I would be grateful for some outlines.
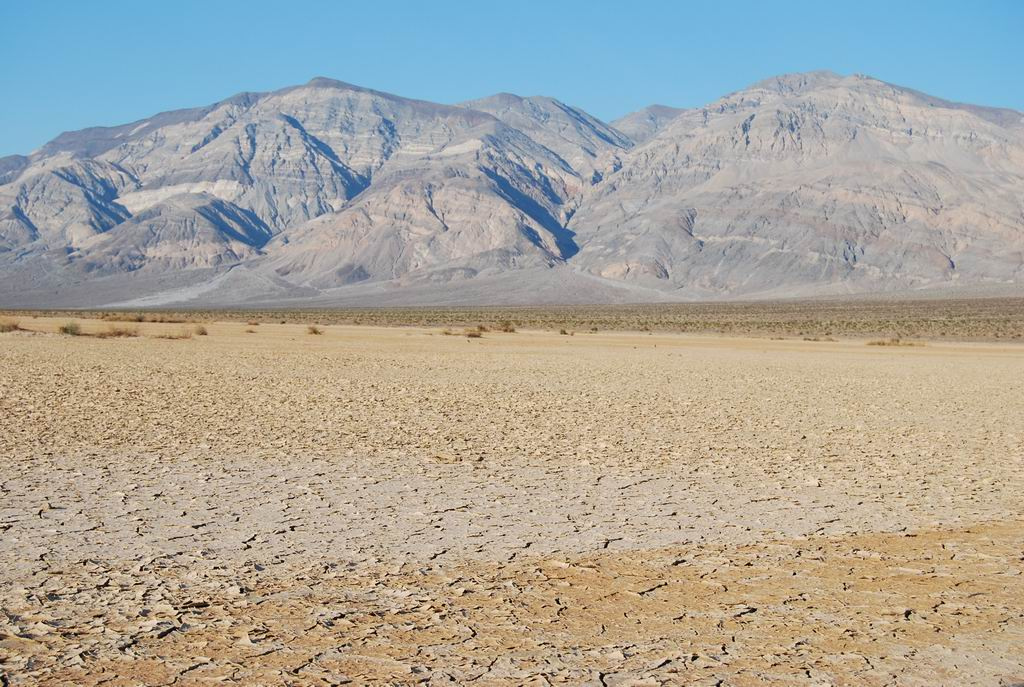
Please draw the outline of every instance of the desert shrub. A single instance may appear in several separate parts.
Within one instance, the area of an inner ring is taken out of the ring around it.
[[[570,333],[565,329],[563,328],[559,330],[559,334],[562,335],[567,335]]]
[[[898,337],[894,337],[887,339],[867,341],[867,345],[872,346],[923,346],[925,343],[905,340]]]
[[[0,333],[7,333],[17,331],[21,331],[22,329],[18,323],[14,321],[0,321]]]
[[[498,330],[504,333],[513,333],[517,330],[513,322],[509,320],[503,320],[498,326]]]
[[[446,336],[450,336],[454,335],[454,332],[450,331],[452,330],[447,328],[443,330],[442,330],[441,334]]]
[[[260,322],[256,320],[251,320],[246,323],[250,326],[259,326]]]
[[[141,313],[107,313],[102,316],[102,319],[107,321],[128,322],[145,322],[145,316]]]
[[[307,333],[311,335],[320,335],[324,332],[320,328],[314,325],[309,325],[307,328]]]
[[[135,337],[139,336],[138,330],[136,328],[128,327],[121,327],[111,326],[106,330],[95,335],[98,338],[114,338]]]
[[[204,325],[197,325],[194,329],[194,333],[200,336],[204,336],[208,335],[208,331]]]
[[[77,322],[72,321],[63,325],[58,329],[61,334],[72,336],[80,336],[82,332],[80,326]]]
[[[482,332],[477,329],[470,329],[465,331],[465,336],[468,338],[482,338],[483,335]]]

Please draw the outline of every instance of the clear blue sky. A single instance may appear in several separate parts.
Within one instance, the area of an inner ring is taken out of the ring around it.
[[[164,2],[0,0],[0,155],[29,152],[63,130],[124,123],[164,110],[208,104],[240,91],[271,90],[322,75],[407,96],[451,103],[500,91],[552,95],[608,120],[654,102],[679,106],[696,106],[774,74],[817,69],[866,74],[953,100],[1024,109],[1024,0],[844,2],[690,2],[548,0],[544,2],[432,1],[349,2],[176,0]]]

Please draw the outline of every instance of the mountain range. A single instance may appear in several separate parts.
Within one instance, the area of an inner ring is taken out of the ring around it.
[[[681,109],[655,105],[608,123],[552,98],[500,94],[451,106],[414,100],[325,78],[272,92],[240,94],[206,107],[167,112],[129,124],[64,133],[27,156],[0,157],[0,307],[190,306],[302,306],[412,304],[638,302],[838,296],[846,294],[1024,293],[1024,113],[951,102],[868,77],[815,72],[773,77],[699,108]]]

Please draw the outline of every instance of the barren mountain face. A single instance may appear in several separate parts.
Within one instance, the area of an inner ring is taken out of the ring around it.
[[[683,113],[630,155],[623,169],[588,197],[570,225],[581,245],[577,266],[597,274],[705,295],[775,293],[783,295],[929,286],[953,282],[1020,281],[1024,264],[1024,146],[1020,115],[949,104],[868,78],[824,73],[780,77],[724,98],[708,107]]]
[[[778,77],[693,111],[653,106],[609,124],[553,99],[502,94],[452,107],[411,100],[326,79],[270,93],[240,95],[205,108],[165,113],[133,124],[64,134],[31,155],[0,158],[0,302],[9,305],[104,305],[146,297],[157,303],[316,297],[329,300],[374,283],[413,293],[428,284],[447,300],[493,301],[492,284],[515,283],[524,300],[552,300],[549,284],[603,284],[574,290],[574,299],[620,291],[626,301],[800,295],[948,287],[1019,288],[1024,270],[1024,114],[951,103],[864,77],[812,73]]]
[[[563,159],[587,181],[595,184],[619,165],[621,152],[633,146],[633,140],[625,134],[582,111],[548,97],[534,97],[526,98],[504,93],[490,97],[464,103],[466,107],[490,113],[507,124],[521,131]]]
[[[645,142],[656,134],[674,119],[686,110],[655,104],[631,113],[612,122],[612,126],[630,138],[636,144]]]

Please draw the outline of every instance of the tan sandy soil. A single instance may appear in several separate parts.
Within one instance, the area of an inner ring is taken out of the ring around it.
[[[0,335],[0,671],[11,684],[432,684],[1013,685],[1024,682],[1024,391],[1024,349],[1017,345],[932,343],[916,347],[630,333],[442,335],[437,330],[328,326],[316,337],[302,325],[211,323],[206,337],[156,339],[186,332],[183,324],[138,324],[139,337],[103,339],[54,334],[67,319],[19,318],[24,330]],[[79,320],[85,333],[105,332],[113,323]]]

